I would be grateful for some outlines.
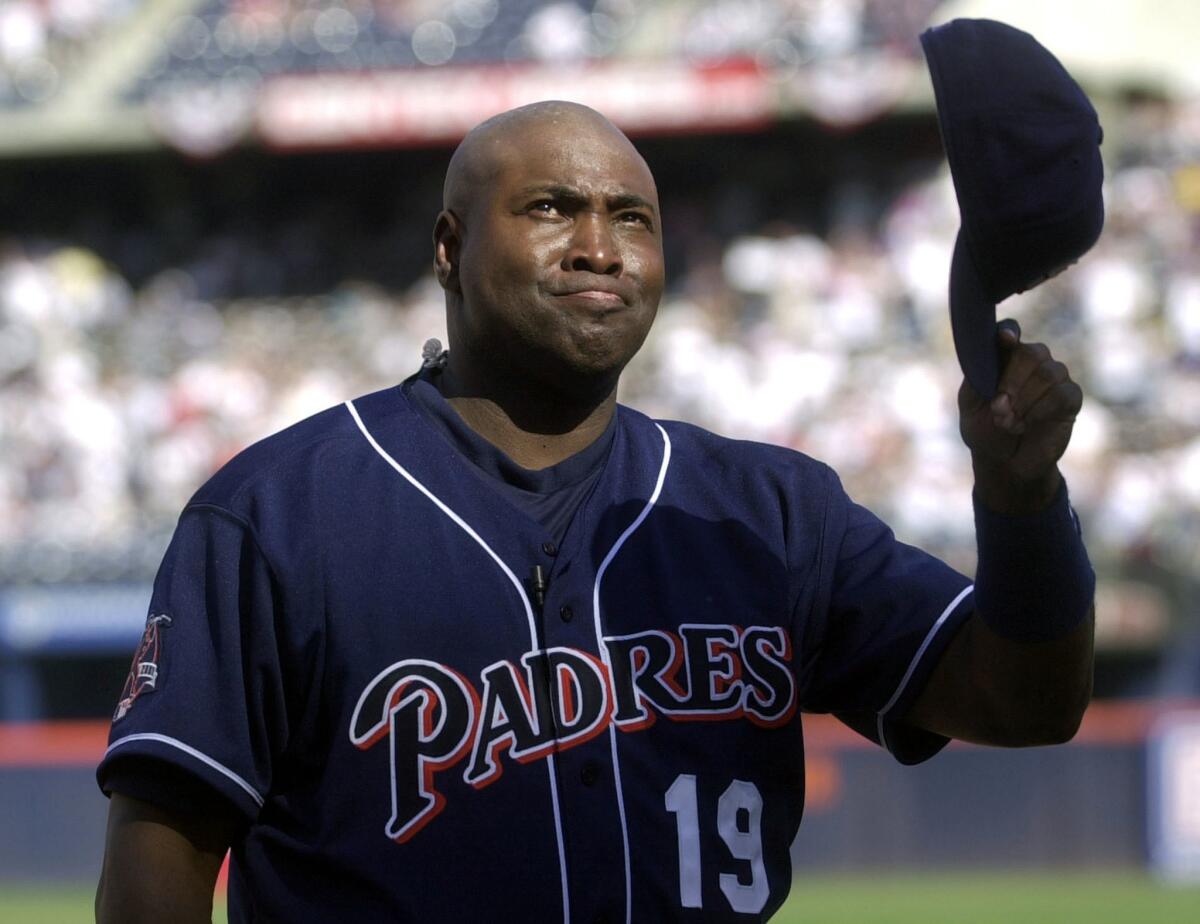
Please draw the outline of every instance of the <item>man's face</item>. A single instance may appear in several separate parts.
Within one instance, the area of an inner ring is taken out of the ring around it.
[[[457,269],[463,297],[451,334],[469,340],[468,352],[478,357],[481,350],[500,358],[499,367],[518,365],[557,376],[605,377],[618,374],[640,347],[653,320],[665,284],[658,201],[650,170],[625,139],[606,127],[572,119],[530,125],[528,132],[513,132],[494,142],[495,174],[465,215]]]

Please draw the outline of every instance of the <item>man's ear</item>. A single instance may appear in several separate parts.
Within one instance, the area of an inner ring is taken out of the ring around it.
[[[442,210],[437,217],[433,231],[434,255],[434,264],[435,274],[441,286],[447,291],[460,292],[458,273],[458,262],[461,249],[463,225],[458,217],[451,210]]]

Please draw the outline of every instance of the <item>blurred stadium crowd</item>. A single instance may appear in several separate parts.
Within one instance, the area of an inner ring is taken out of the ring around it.
[[[125,92],[134,99],[165,89],[223,81],[252,84],[272,75],[523,61],[546,62],[662,54],[710,63],[734,55],[757,56],[772,67],[793,68],[816,57],[834,57],[870,47],[895,47],[915,55],[914,26],[924,22],[939,0],[708,0],[643,4],[629,0],[339,0],[204,0],[182,4],[169,29],[155,38],[153,55]],[[50,100],[106,36],[150,5],[146,0],[8,0],[0,5],[0,106],[25,106]]]
[[[188,257],[136,284],[78,242],[8,239],[0,251],[0,441],[0,576],[11,582],[148,578],[183,502],[216,467],[253,440],[349,396],[393,383],[415,369],[423,340],[444,334],[440,291],[425,271],[392,288],[350,278],[323,293],[287,296],[290,266],[321,258],[298,220],[272,262],[261,237],[207,239]],[[902,536],[971,568],[970,471],[956,431],[957,372],[945,316],[945,287],[957,213],[948,176],[907,186],[872,227],[851,223],[822,237],[779,222],[708,244],[673,280],[655,329],[624,383],[623,400],[658,416],[692,420],[727,434],[790,445],[832,463],[855,496],[888,519]],[[1197,113],[1143,102],[1126,112],[1134,124],[1121,150],[1108,150],[1108,230],[1080,267],[1007,305],[1031,336],[1047,340],[1071,367],[1088,395],[1067,462],[1071,488],[1099,560],[1110,564],[1148,553],[1190,575],[1200,575],[1200,267],[1197,263],[1196,177],[1180,154],[1200,150]],[[730,203],[751,192],[734,185],[723,197]],[[425,252],[423,226],[414,246]]]
[[[142,4],[137,0],[10,0],[0,4],[0,107],[17,107],[41,104],[52,98],[63,85],[63,78],[91,53],[110,28],[120,23]]]
[[[304,0],[206,0],[174,28],[155,64],[144,76],[140,87],[150,89],[160,83],[206,81],[216,78],[253,79],[271,74],[516,61],[552,62],[654,54],[710,63],[732,55],[762,56],[773,64],[787,64],[893,44],[912,52],[913,24],[923,22],[939,0],[702,0],[698,2],[639,4],[632,0],[406,0],[340,0],[329,4]]]

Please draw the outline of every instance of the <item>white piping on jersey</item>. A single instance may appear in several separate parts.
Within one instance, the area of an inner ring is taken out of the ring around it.
[[[884,732],[884,723],[885,717],[902,695],[916,668],[935,636],[962,600],[974,590],[974,584],[967,586],[950,602],[930,629],[911,661],[900,683],[891,697],[877,715],[877,728],[880,744],[886,748],[888,747]]]
[[[530,650],[534,652],[538,648],[536,626],[529,600],[520,581],[508,566],[474,529],[422,484],[383,449],[366,427],[352,401],[348,400],[344,403],[359,429],[373,449],[396,471],[430,500],[455,523],[463,529],[497,564],[515,588],[524,607],[530,632]],[[564,845],[553,754],[548,754],[546,760],[549,779],[559,861],[564,924],[569,924],[570,916],[569,897]]]
[[[249,795],[261,809],[264,804],[264,798],[241,776],[207,755],[175,738],[155,733],[137,733],[120,738],[109,745],[104,754],[104,759],[117,748],[129,743],[139,741],[152,741],[168,745],[178,749],[220,773],[235,783]]]
[[[663,457],[654,490],[639,515],[621,535],[602,561],[597,573],[594,585],[593,600],[594,623],[598,647],[610,677],[614,676],[611,660],[604,640],[600,612],[600,588],[603,577],[609,565],[630,535],[640,526],[656,503],[664,483],[671,453],[671,444],[668,434],[660,425],[655,424],[662,436],[664,443]],[[609,732],[613,766],[615,788],[622,834],[626,898],[625,907],[625,924],[631,923],[632,894],[629,841],[619,764],[615,724],[610,723]]]

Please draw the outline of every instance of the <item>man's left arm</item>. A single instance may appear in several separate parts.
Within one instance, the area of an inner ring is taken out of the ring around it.
[[[1017,323],[1005,320],[999,327],[1002,373],[995,398],[988,402],[964,381],[959,393],[960,430],[971,453],[975,476],[976,529],[979,553],[975,595],[976,609],[947,648],[903,722],[950,737],[991,745],[1024,746],[1060,743],[1073,737],[1092,694],[1094,579],[1057,463],[1067,448],[1083,392],[1044,344],[1022,344]]]

